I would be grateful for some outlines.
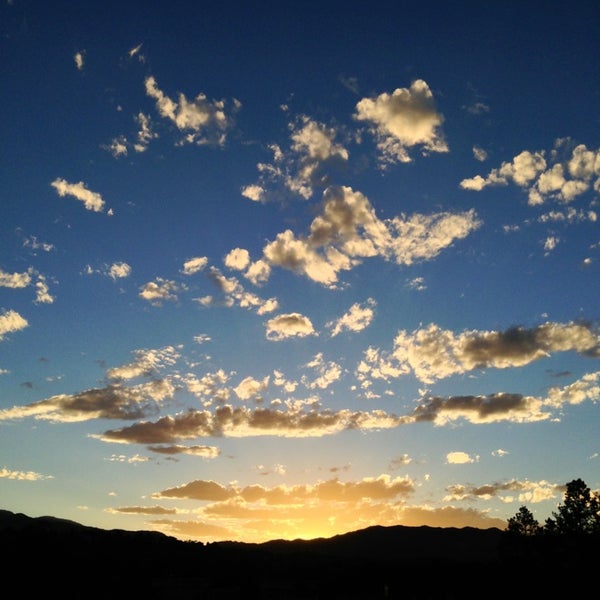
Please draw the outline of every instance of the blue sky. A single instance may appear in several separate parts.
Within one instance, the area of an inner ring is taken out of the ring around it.
[[[395,2],[371,8],[335,2],[204,6],[200,3],[47,3],[13,0],[0,6],[2,163],[0,238],[0,493],[2,508],[35,516],[51,515],[105,528],[156,529],[183,539],[252,541],[333,535],[377,524],[500,527],[525,503],[541,522],[559,505],[566,482],[580,477],[593,489],[600,489],[600,337],[598,326],[600,243],[600,80],[597,62],[600,13],[596,2],[532,2],[504,5]]]

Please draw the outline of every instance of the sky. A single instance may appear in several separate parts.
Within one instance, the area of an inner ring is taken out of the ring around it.
[[[0,10],[0,211],[0,508],[34,517],[48,515],[106,529],[155,530],[181,539],[207,542],[327,537],[372,526],[501,527],[525,504],[542,524],[558,507],[567,482],[580,477],[593,490],[600,490],[600,35],[600,5],[595,1],[498,3],[388,2],[350,7],[346,2],[52,2],[3,0]]]

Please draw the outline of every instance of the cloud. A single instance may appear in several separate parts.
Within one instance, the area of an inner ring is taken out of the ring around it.
[[[8,273],[0,269],[0,287],[4,287],[14,289],[20,289],[25,288],[32,284],[34,276],[37,280],[34,285],[36,292],[36,298],[34,302],[37,304],[44,303],[53,303],[54,299],[50,294],[48,285],[47,285],[45,276],[39,273],[34,269],[30,267],[26,272],[20,272]]]
[[[213,413],[207,411],[189,410],[175,416],[165,416],[154,422],[140,422],[124,428],[106,431],[98,438],[106,442],[153,444],[170,444],[199,437],[244,437],[261,435],[302,438],[307,437],[320,437],[348,430],[390,429],[410,420],[380,411],[365,412],[345,410],[335,411],[305,411],[295,408],[284,410],[265,408],[250,409],[246,407],[233,407],[229,405],[217,406]]]
[[[383,93],[374,98],[364,98],[356,104],[355,120],[369,122],[371,131],[377,140],[377,145],[380,152],[380,161],[383,167],[396,162],[411,162],[408,150],[416,146],[420,147],[423,154],[434,152],[448,152],[448,147],[440,130],[444,118],[435,108],[432,92],[425,81],[418,79],[413,82],[409,88],[397,88],[392,94]]]
[[[167,488],[152,494],[152,498],[161,499],[194,501],[200,504],[194,521],[155,520],[151,523],[166,533],[206,540],[239,538],[258,542],[279,538],[289,539],[327,537],[364,528],[375,522],[381,525],[393,525],[420,526],[424,524],[440,527],[506,527],[506,522],[488,516],[485,511],[448,506],[436,509],[407,503],[418,484],[409,477],[392,477],[384,472],[378,476],[346,481],[336,478],[319,481],[312,484],[282,485],[271,487],[259,485],[240,486],[234,483],[225,485],[215,481],[198,479],[178,486]],[[143,507],[135,507],[136,512],[143,514]],[[225,534],[222,524],[227,524],[229,528]]]
[[[270,298],[266,300],[253,293],[246,291],[237,278],[233,277],[226,277],[217,267],[211,267],[207,274],[209,278],[218,289],[220,293],[219,298],[215,298],[211,295],[193,299],[203,306],[213,306],[218,305],[230,307],[239,306],[248,310],[253,310],[260,315],[272,312],[278,308],[279,304],[276,298]]]
[[[584,355],[596,356],[600,347],[600,335],[591,325],[584,323],[547,323],[528,329],[520,326],[516,326],[503,331],[466,331],[457,335],[450,331],[444,330],[433,324],[409,333],[403,330],[398,332],[394,341],[393,357],[397,362],[398,369],[404,373],[412,371],[421,381],[428,383],[457,374],[461,374],[475,369],[521,367],[548,356],[556,352],[574,351]]]
[[[228,400],[230,396],[230,389],[225,385],[229,380],[229,376],[222,368],[214,372],[205,374],[201,377],[191,374],[186,375],[183,379],[184,384],[188,392],[192,393],[202,401],[205,406],[211,405],[214,401],[220,402],[224,402]]]
[[[203,270],[208,263],[208,257],[194,257],[184,262],[183,268],[182,272],[186,275],[192,275]]]
[[[130,265],[124,262],[116,262],[109,266],[108,275],[114,280],[130,276],[132,269]]]
[[[264,200],[265,196],[265,190],[263,186],[256,184],[249,184],[251,185],[244,186],[241,190],[241,194],[245,197],[255,202],[260,202]]]
[[[302,377],[302,382],[308,389],[325,389],[335,382],[339,380],[342,374],[342,369],[340,365],[333,361],[326,362],[323,357],[323,353],[319,353],[305,366],[317,370],[319,376],[312,381],[306,376]]]
[[[591,188],[600,191],[600,150],[590,150],[582,143],[572,149],[570,154],[564,152],[569,146],[569,140],[558,139],[555,144],[555,148],[549,154],[544,151],[531,152],[526,150],[515,156],[511,162],[503,162],[500,167],[491,170],[487,176],[476,175],[472,178],[463,179],[459,186],[466,190],[479,191],[489,186],[507,185],[512,182],[527,192],[529,206],[539,205],[551,199],[564,203],[570,202]]]
[[[258,380],[250,376],[242,380],[238,386],[234,388],[234,391],[240,400],[248,400],[252,398],[260,397],[261,393],[268,388],[270,379],[268,375],[261,380]]]
[[[42,242],[38,241],[37,237],[32,235],[27,238],[23,240],[23,246],[31,249],[34,251],[41,250],[45,252],[49,252],[55,249],[54,245],[50,243]]]
[[[158,88],[155,78],[151,76],[145,79],[145,87],[147,95],[156,101],[156,107],[160,115],[169,120],[184,134],[181,143],[195,143],[200,145],[213,144],[221,146],[225,144],[227,131],[232,127],[232,116],[227,116],[225,111],[226,105],[225,100],[209,101],[204,93],[200,93],[191,101],[181,92],[177,102],[167,96]],[[234,99],[232,111],[236,112],[241,106],[240,102]]]
[[[5,479],[23,481],[36,481],[49,479],[53,479],[55,477],[45,475],[32,471],[26,471],[28,472],[10,470],[5,467],[0,468],[0,479],[4,478]]]
[[[84,66],[85,51],[79,51],[74,54],[74,59],[76,66],[79,71],[83,70]]]
[[[242,270],[246,269],[250,262],[250,257],[249,253],[246,249],[238,248],[234,248],[226,255],[224,259],[224,263],[227,267],[231,269]]]
[[[27,418],[33,418],[57,423],[80,422],[95,419],[121,419],[130,420],[142,418],[150,414],[156,414],[158,410],[157,403],[172,398],[174,391],[172,384],[166,380],[158,380],[128,388],[121,385],[110,385],[106,387],[90,389],[76,394],[61,394],[24,406],[16,406],[10,409],[0,410],[0,421]]]
[[[473,146],[473,154],[476,160],[480,161],[481,162],[485,161],[488,157],[488,153],[482,148],[478,146]]]
[[[263,201],[267,198],[265,190],[271,182],[281,182],[286,189],[306,200],[312,197],[315,187],[322,189],[330,182],[330,173],[343,167],[348,162],[349,152],[342,144],[336,141],[338,133],[335,129],[312,119],[305,115],[300,115],[295,121],[289,124],[291,141],[289,149],[285,152],[276,144],[269,146],[273,153],[273,163],[258,163],[260,178],[258,182],[242,188],[242,195],[254,201]]]
[[[50,185],[55,188],[59,196],[63,197],[69,195],[84,203],[85,209],[97,212],[101,212],[104,210],[105,202],[102,198],[101,195],[86,188],[85,184],[82,181],[74,184],[70,183],[63,179],[57,178]]]
[[[316,335],[312,323],[309,318],[298,313],[289,313],[276,316],[266,323],[266,336],[268,340],[275,341],[280,341],[287,338],[294,337],[305,337],[309,335]]]
[[[270,265],[286,268],[328,287],[336,287],[339,271],[349,270],[361,263],[363,259],[378,256],[394,261],[399,265],[410,265],[419,261],[432,259],[456,240],[464,238],[482,224],[473,210],[462,213],[439,213],[431,215],[415,214],[409,217],[403,215],[384,221],[379,220],[370,202],[364,195],[347,187],[330,187],[324,192],[322,211],[311,223],[308,237],[297,237],[290,229],[280,233],[262,249],[264,258]]]
[[[142,286],[141,285],[139,296],[156,306],[160,306],[165,301],[177,301],[178,297],[177,295],[181,289],[185,289],[172,280],[166,280],[158,276],[153,282],[148,282]]]
[[[446,459],[447,464],[466,464],[470,463],[477,462],[478,457],[473,457],[467,453],[461,451],[447,452]]]
[[[2,341],[7,334],[24,329],[29,325],[28,321],[17,312],[13,310],[8,310],[0,314],[0,341]]]
[[[34,273],[33,269],[29,269],[28,271],[19,273],[20,272],[8,273],[0,269],[0,287],[3,287],[15,289],[19,289],[24,288],[30,285],[32,280],[32,276]]]
[[[506,482],[495,482],[477,486],[454,485],[448,486],[445,501],[458,501],[488,500],[495,497],[499,497],[506,502],[531,502],[535,503],[550,500],[562,494],[559,486],[543,480],[539,481],[520,481],[514,479]]]
[[[358,302],[352,305],[348,311],[338,319],[327,324],[326,327],[331,328],[331,335],[333,338],[345,330],[356,332],[362,331],[370,325],[375,315],[374,308],[377,304],[374,299],[370,298],[362,305]]]
[[[170,456],[183,454],[193,456],[212,459],[218,457],[220,454],[220,450],[214,446],[200,446],[196,445],[192,446],[170,445],[168,446],[148,446],[148,450],[153,452]]]
[[[180,357],[179,350],[172,346],[167,346],[160,349],[138,350],[134,351],[135,360],[127,364],[111,368],[107,370],[106,375],[108,379],[121,381],[128,380],[140,377],[150,377],[155,375],[167,366],[173,366]]]

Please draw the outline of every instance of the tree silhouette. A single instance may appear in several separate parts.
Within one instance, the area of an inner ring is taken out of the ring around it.
[[[525,506],[521,506],[515,516],[509,519],[508,520],[508,524],[507,531],[514,534],[528,536],[532,536],[540,533],[541,528],[538,522],[534,517],[530,510]]]
[[[600,534],[600,493],[591,491],[582,479],[575,479],[567,483],[563,503],[558,505],[557,511],[552,512],[552,517],[547,518],[542,528],[526,506],[521,506],[515,516],[508,519],[506,531],[523,536],[533,536],[541,533],[550,534],[577,534]]]
[[[592,492],[582,479],[576,479],[566,484],[566,490],[563,504],[558,505],[558,510],[552,513],[554,518],[547,518],[544,529],[547,533],[568,534],[600,534],[600,494]]]

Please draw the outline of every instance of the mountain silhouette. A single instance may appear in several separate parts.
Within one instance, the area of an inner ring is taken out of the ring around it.
[[[537,547],[531,552],[521,544],[514,546],[514,539],[500,529],[376,526],[332,537],[307,540],[274,540],[262,543],[230,541],[208,543],[183,541],[159,532],[111,530],[85,526],[73,521],[46,516],[36,518],[0,509],[0,540],[3,550],[3,571],[19,583],[19,594],[30,599],[59,594],[62,599],[156,599],[217,600],[226,599],[271,600],[361,600],[402,598],[407,600],[468,599],[482,598],[503,590],[517,598],[547,590],[547,598],[557,598],[556,578],[567,577],[573,590],[586,573],[570,564],[568,569],[553,555],[547,556]]]

